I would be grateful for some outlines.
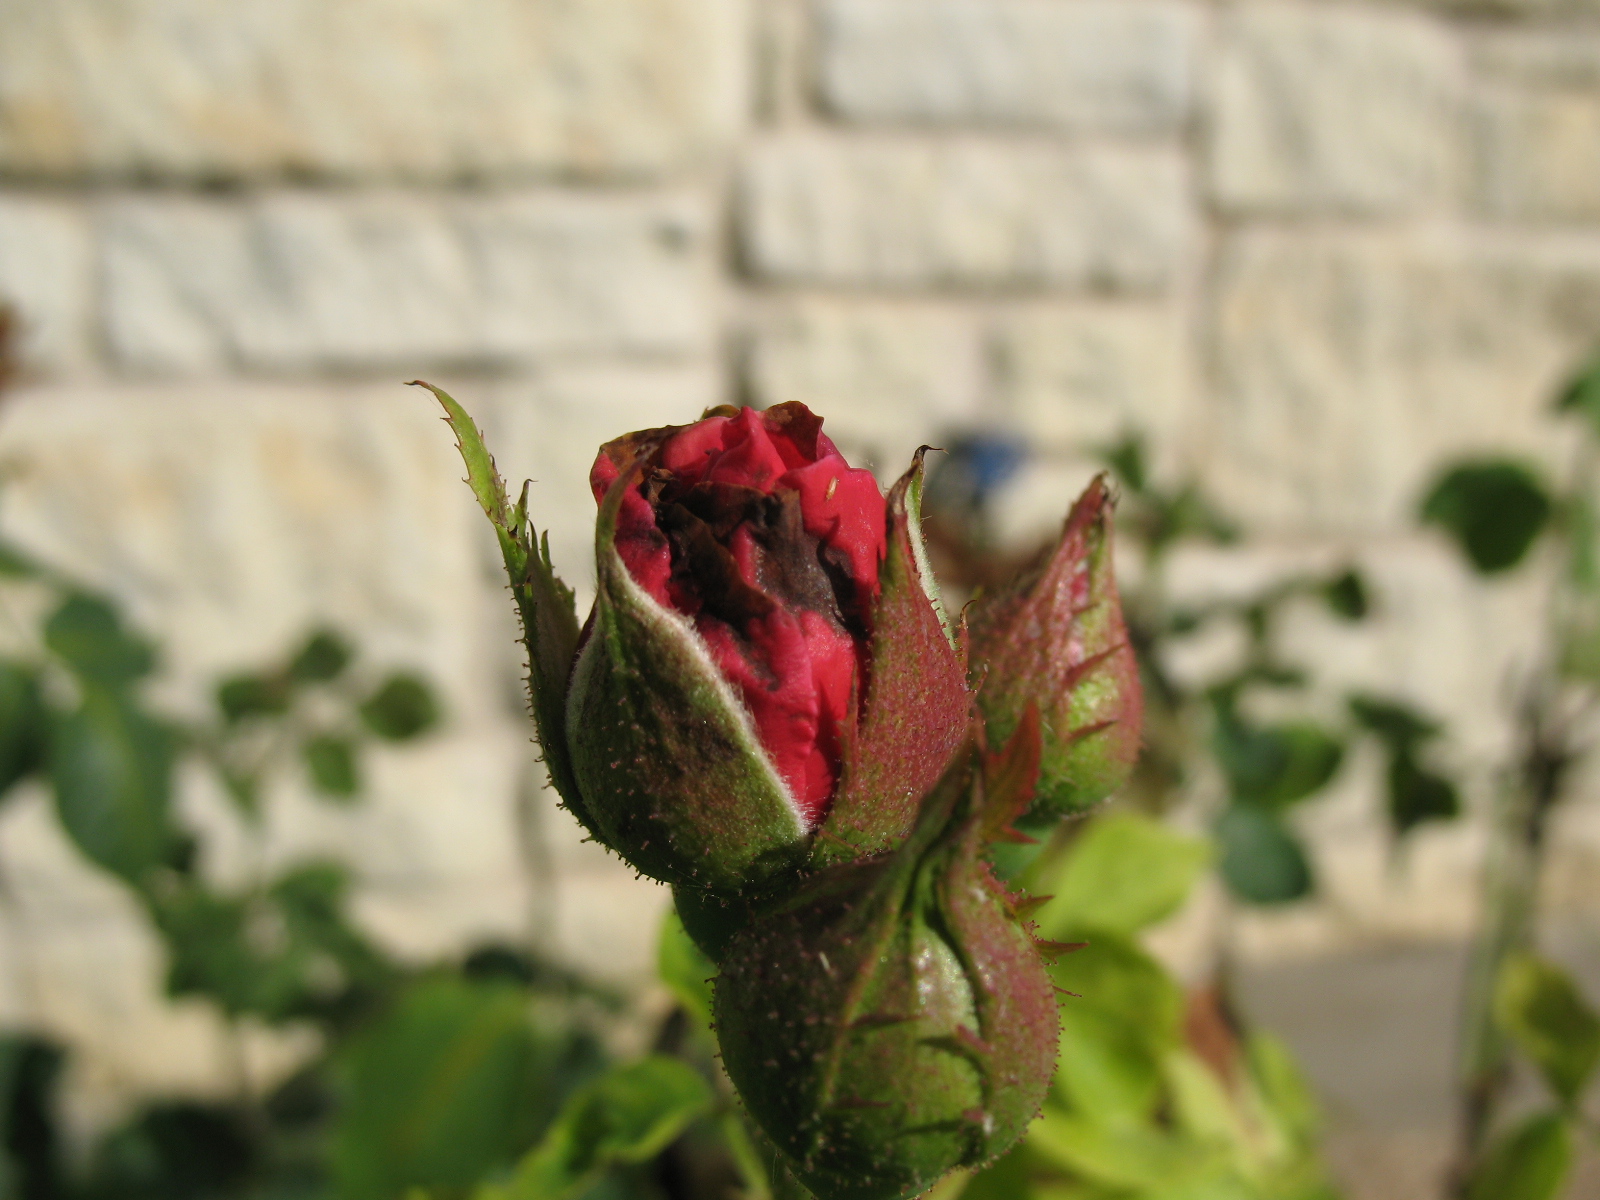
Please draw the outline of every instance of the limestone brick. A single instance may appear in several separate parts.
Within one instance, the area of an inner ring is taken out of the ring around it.
[[[1129,432],[1139,432],[1161,447],[1183,442],[1188,384],[1187,332],[1177,310],[1166,304],[1076,304],[1028,307],[1000,322],[996,337],[997,407],[1008,415],[1036,447],[1073,453],[1108,444]]]
[[[807,281],[889,287],[1047,288],[1150,292],[1167,288],[1181,268],[1190,238],[1183,163],[1175,152],[1082,146],[1043,142],[796,136],[774,139],[753,147],[746,164],[742,192],[742,238],[747,266],[758,276],[777,281]]]
[[[470,5],[401,0],[18,0],[6,6],[0,53],[0,171],[23,177],[138,176],[206,180],[286,175],[433,180],[539,175],[594,176],[652,172],[703,156],[736,129],[743,115],[743,32],[740,0],[480,0]]]
[[[1218,370],[1210,453],[1212,483],[1229,508],[1258,528],[1368,532],[1409,526],[1421,491],[1444,458],[1465,452],[1536,453],[1549,447],[1549,396],[1600,333],[1600,242],[1585,238],[1495,239],[1480,230],[1398,237],[1258,231],[1240,236],[1225,247],[1220,268],[1213,351]]]
[[[1214,66],[1209,138],[1210,187],[1218,205],[1230,212],[1406,212],[1448,203],[1459,189],[1462,134],[1460,47],[1442,24],[1423,16],[1347,5],[1254,3],[1231,10],[1223,17]]]
[[[984,389],[984,358],[980,324],[972,315],[940,306],[875,301],[814,299],[785,306],[757,329],[748,358],[751,393],[764,405],[798,400],[825,418],[825,429],[853,460],[870,462],[887,478],[899,476],[920,444],[939,444],[953,428],[969,425],[977,416]]]
[[[0,303],[8,304],[21,324],[20,352],[23,367],[31,373],[77,372],[86,368],[91,354],[94,282],[92,239],[89,221],[82,205],[76,203],[0,194]]]
[[[558,354],[677,354],[703,351],[711,339],[705,211],[690,194],[605,195],[540,191],[474,196],[276,192],[245,200],[126,197],[108,202],[101,217],[107,337],[120,365],[143,372],[209,374],[232,370],[280,372],[416,368],[440,364],[503,365]]]
[[[465,724],[501,714],[491,695],[491,648],[479,637],[481,602],[498,591],[475,552],[482,519],[460,481],[461,466],[428,394],[401,386],[269,385],[234,382],[191,385],[69,385],[22,388],[9,395],[0,420],[0,453],[7,465],[3,522],[9,535],[74,576],[123,598],[133,618],[163,645],[169,700],[186,705],[207,694],[216,675],[261,663],[281,653],[319,621],[349,629],[372,662],[414,667],[434,679],[453,718]]]
[[[1475,50],[1475,65],[1484,81],[1472,105],[1475,199],[1486,213],[1502,219],[1578,221],[1600,219],[1600,48],[1596,37],[1522,33],[1484,38]]]
[[[1199,21],[1197,8],[1167,0],[944,0],[824,0],[819,6],[821,96],[831,110],[851,120],[1009,124],[1141,134],[1173,132],[1191,112]]]

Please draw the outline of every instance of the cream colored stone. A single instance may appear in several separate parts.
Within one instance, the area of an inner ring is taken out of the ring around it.
[[[0,418],[0,460],[5,463],[4,527],[22,543],[74,575],[124,598],[134,618],[164,644],[174,698],[189,702],[220,672],[253,665],[281,652],[318,621],[349,628],[372,661],[419,668],[436,681],[456,719],[467,724],[499,711],[490,694],[491,649],[482,642],[479,607],[493,585],[475,549],[482,519],[461,479],[461,466],[429,395],[397,384],[365,387],[252,385],[235,381],[224,384],[39,387],[12,393]]]
[[[1252,3],[1230,10],[1223,18],[1215,62],[1209,136],[1210,185],[1218,204],[1231,212],[1408,212],[1447,203],[1457,190],[1462,137],[1459,46],[1444,26],[1426,18],[1351,5]]]
[[[969,314],[946,307],[871,301],[809,300],[782,307],[757,329],[749,355],[749,381],[754,397],[764,404],[802,402],[825,418],[825,429],[854,462],[870,462],[888,479],[903,471],[919,444],[940,444],[952,432],[976,421],[984,388],[984,358],[980,323]]]
[[[1254,527],[1285,531],[1373,532],[1408,527],[1423,487],[1447,458],[1466,453],[1534,453],[1549,447],[1554,423],[1544,417],[1551,395],[1600,333],[1600,242],[1590,238],[1496,239],[1478,230],[1440,231],[1399,237],[1258,231],[1239,236],[1223,252],[1214,331],[1218,389],[1213,402],[1209,479],[1226,506]]]
[[[611,353],[674,354],[703,352],[711,340],[707,215],[701,202],[685,194],[594,194],[544,191],[470,196],[280,192],[245,201],[123,198],[108,205],[101,219],[107,333],[117,361],[137,371],[198,374],[240,369],[285,372],[356,368],[402,370],[470,363],[497,367],[550,355]]]
[[[432,180],[560,174],[590,176],[652,172],[707,155],[739,126],[744,102],[742,4],[733,0],[339,0],[15,0],[6,6],[0,50],[0,170],[21,177],[149,176],[200,179],[295,175]]]
[[[1600,219],[1600,89],[1586,94],[1520,94],[1502,92],[1483,96],[1475,110],[1479,201],[1485,211],[1497,217],[1589,221]]]
[[[11,307],[21,324],[19,352],[24,369],[37,374],[77,373],[85,369],[90,359],[93,330],[94,269],[90,225],[83,205],[76,202],[0,194],[0,302]]]
[[[1188,334],[1178,311],[1170,306],[1119,304],[1077,304],[1027,308],[1002,321],[997,336],[997,402],[1038,449],[1046,453],[1082,455],[1136,431],[1165,452],[1185,442],[1188,348]]]
[[[1048,142],[788,136],[756,144],[748,157],[743,180],[742,233],[747,262],[758,275],[777,281],[807,281],[891,287],[1063,288],[1137,292],[1160,291],[1171,283],[1188,253],[1191,222],[1186,210],[1184,168],[1179,155],[1165,151],[1081,147]]]
[[[824,103],[851,120],[1012,124],[1140,134],[1175,132],[1191,111],[1200,20],[1198,7],[1160,0],[825,0],[819,5],[820,83]]]
[[[1568,29],[1559,33],[1537,30],[1497,29],[1471,43],[1471,65],[1475,73],[1489,81],[1545,88],[1588,89],[1600,87],[1600,38],[1590,32]]]
[[[1487,212],[1502,219],[1588,221],[1600,215],[1600,37],[1521,33],[1485,38],[1474,47],[1474,64],[1486,82],[1474,101],[1475,200]]]

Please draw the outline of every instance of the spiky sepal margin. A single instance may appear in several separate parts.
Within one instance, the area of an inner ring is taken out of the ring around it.
[[[466,480],[494,528],[518,612],[529,661],[528,687],[537,736],[552,784],[568,808],[592,834],[599,834],[577,785],[569,753],[565,717],[565,696],[580,637],[573,591],[555,574],[549,553],[548,534],[539,536],[529,519],[529,487],[525,484],[516,506],[511,506],[504,482],[475,422],[460,404],[442,389],[420,380],[411,384],[428,389],[442,406],[468,473]]]

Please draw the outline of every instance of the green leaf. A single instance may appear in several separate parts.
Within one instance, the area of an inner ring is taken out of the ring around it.
[[[338,1051],[342,1098],[330,1135],[333,1193],[345,1200],[392,1200],[413,1187],[461,1192],[498,1172],[509,1170],[542,1132],[580,1078],[565,1043],[541,1036],[531,1022],[527,997],[520,988],[501,982],[470,983],[454,977],[435,977],[413,984],[386,1013]]]
[[[1579,368],[1558,395],[1555,406],[1557,411],[1578,413],[1586,417],[1600,432],[1600,355],[1594,355]]]
[[[1302,898],[1312,890],[1313,878],[1309,862],[1297,841],[1273,814],[1254,807],[1236,804],[1226,810],[1216,823],[1215,832],[1221,848],[1220,870],[1224,879],[1235,894],[1248,902],[1265,905],[1285,903]]]
[[[302,747],[303,757],[314,785],[319,792],[331,798],[347,799],[356,795],[361,787],[354,745],[349,739],[328,735],[318,735],[307,740]]]
[[[32,556],[9,542],[0,540],[0,577],[16,579],[31,579],[39,577],[45,573]]]
[[[1467,1190],[1467,1200],[1555,1200],[1566,1180],[1573,1154],[1570,1132],[1566,1122],[1558,1113],[1543,1113],[1526,1120],[1494,1145],[1470,1181]]]
[[[1506,571],[1519,563],[1551,517],[1554,504],[1538,477],[1527,465],[1511,460],[1481,460],[1459,464],[1438,478],[1421,505],[1420,516],[1423,522],[1438,525],[1454,537],[1472,565],[1483,575]]]
[[[105,599],[85,593],[75,593],[68,596],[44,624],[44,640],[49,649],[83,680],[110,686],[126,684],[147,674],[154,666],[154,653],[149,644],[124,629],[118,611]]]
[[[658,969],[661,980],[693,1020],[708,1029],[711,1023],[712,983],[718,969],[688,935],[676,911],[670,911],[663,922],[658,949]]]
[[[1354,720],[1397,752],[1407,751],[1437,736],[1442,731],[1440,724],[1404,703],[1381,697],[1357,693],[1348,697],[1347,706]]]
[[[172,996],[202,995],[233,1016],[251,1015],[271,1023],[326,1015],[336,1009],[349,987],[386,984],[394,970],[345,919],[348,873],[333,863],[312,863],[296,866],[265,889],[223,894],[194,881],[148,895],[152,916],[169,947],[168,991]]]
[[[707,1082],[684,1062],[655,1055],[611,1070],[573,1096],[539,1145],[522,1160],[508,1185],[479,1189],[478,1200],[571,1200],[582,1195],[608,1168],[620,1164],[641,1163],[654,1157],[679,1135],[689,1123],[710,1109],[713,1097]]]
[[[1104,451],[1102,461],[1109,467],[1120,483],[1134,493],[1142,493],[1146,488],[1148,477],[1146,462],[1146,450],[1143,438],[1137,434],[1131,434]]]
[[[1064,997],[1060,1010],[1060,1057],[1052,1093],[1058,1102],[1102,1121],[1150,1120],[1162,1098],[1162,1061],[1166,1054],[1180,1044],[1184,1001],[1179,987],[1158,963],[1129,940],[1117,935],[1085,930],[1090,944],[1079,952],[1065,956],[1050,969],[1053,982],[1074,995]]]
[[[1369,612],[1370,603],[1366,586],[1362,576],[1355,569],[1350,569],[1323,584],[1320,590],[1323,600],[1331,611],[1345,620],[1354,621],[1364,619]]]
[[[1577,1103],[1600,1060],[1600,1018],[1588,1007],[1569,975],[1558,966],[1526,953],[1506,960],[1496,984],[1495,1016],[1521,1050],[1537,1066],[1553,1092],[1568,1106]]]
[[[50,730],[49,761],[59,819],[70,837],[87,858],[135,884],[152,868],[164,863],[175,841],[169,822],[169,812],[174,740],[170,731],[135,707],[124,694],[99,687],[87,687],[80,708],[54,718]]]
[[[421,734],[438,721],[438,708],[432,691],[426,681],[413,673],[395,673],[383,683],[376,693],[360,706],[360,714],[367,727],[380,737],[395,741],[409,740]]]
[[[46,761],[48,739],[47,716],[37,674],[31,669],[17,662],[0,660],[0,796],[18,782],[36,772]]]
[[[1388,808],[1391,825],[1397,834],[1403,835],[1422,822],[1455,818],[1461,812],[1458,792],[1453,782],[1419,765],[1411,754],[1402,752],[1392,755],[1388,775]]]
[[[1246,1059],[1253,1079],[1260,1091],[1262,1102],[1291,1137],[1309,1147],[1321,1129],[1321,1116],[1316,1098],[1289,1048],[1275,1037],[1259,1032],[1251,1032],[1246,1039]]]
[[[341,675],[352,659],[352,650],[338,634],[328,630],[322,630],[313,634],[291,661],[288,670],[289,679],[301,683],[323,683],[332,681]]]
[[[1172,1137],[1154,1126],[1126,1125],[1103,1125],[1086,1116],[1046,1109],[1044,1115],[1028,1129],[1028,1147],[1046,1160],[1102,1184],[1162,1198],[1221,1165],[1216,1150]]]
[[[1213,751],[1228,780],[1234,801],[1277,811],[1304,799],[1322,789],[1334,776],[1343,759],[1343,744],[1313,722],[1299,721],[1260,726],[1245,721],[1225,706],[1220,706],[1213,736]]]
[[[281,715],[289,709],[292,698],[291,684],[287,677],[279,673],[261,674],[248,673],[229,676],[218,685],[216,698],[219,709],[229,724],[254,717]]]
[[[1129,935],[1171,916],[1183,903],[1211,856],[1210,847],[1202,840],[1182,835],[1149,818],[1116,814],[1095,820],[1073,845],[1051,879],[1040,884],[1039,891],[1054,895],[1036,917],[1046,937],[1057,938],[1076,931],[1100,930]]]

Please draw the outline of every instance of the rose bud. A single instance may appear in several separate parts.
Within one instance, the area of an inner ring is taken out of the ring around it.
[[[1009,738],[1030,702],[1038,704],[1043,722],[1043,751],[1038,796],[1024,823],[1034,825],[1088,808],[1111,794],[1129,776],[1140,749],[1142,695],[1137,664],[1128,636],[1113,573],[1111,516],[1113,503],[1103,475],[1093,481],[1072,508],[1058,543],[1006,585],[978,597],[968,609],[973,680],[992,741]]]
[[[529,647],[534,718],[552,781],[580,822],[629,863],[712,911],[809,866],[887,851],[910,831],[920,799],[939,777],[965,734],[971,701],[964,658],[934,598],[916,524],[920,460],[885,500],[870,472],[850,467],[804,405],[711,410],[697,423],[629,434],[603,446],[590,477],[600,509],[596,527],[597,598],[580,635],[570,601],[528,521],[527,497],[513,510],[475,425],[452,399],[433,388],[458,436],[473,488],[496,527]]]
[[[1054,989],[1012,897],[996,883],[981,856],[986,842],[1010,822],[1011,811],[996,821],[971,755],[963,755],[927,799],[913,834],[891,855],[831,867],[810,878],[788,901],[756,918],[731,940],[714,990],[714,1015],[724,1065],[749,1111],[804,1185],[831,1200],[891,1200],[920,1195],[951,1169],[980,1166],[1007,1150],[1037,1115],[1054,1072],[1059,1024]],[[1037,723],[1030,728],[1034,770],[1037,765]]]
[[[601,507],[596,543],[600,585],[589,636],[574,668],[566,711],[576,783],[603,839],[642,871],[694,891],[738,891],[801,864],[819,843],[824,857],[877,852],[908,832],[920,797],[935,782],[964,733],[969,704],[962,664],[924,582],[914,518],[916,466],[886,504],[871,473],[848,465],[805,406],[788,403],[763,412],[720,408],[693,425],[634,433],[603,446],[590,478]]]

